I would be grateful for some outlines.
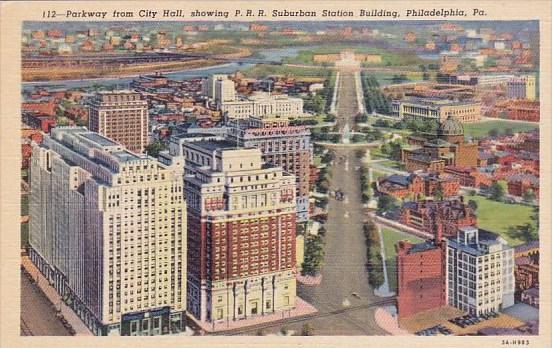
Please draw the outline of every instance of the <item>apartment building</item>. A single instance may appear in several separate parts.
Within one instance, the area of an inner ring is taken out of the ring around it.
[[[30,172],[31,195],[30,200],[30,257],[32,261],[95,335],[155,335],[181,332],[185,328],[187,247],[186,242],[186,207],[182,180],[184,160],[181,156],[166,157],[162,163],[144,155],[132,153],[122,145],[83,127],[57,127],[49,135],[45,135],[42,143],[33,147]]]
[[[459,228],[457,236],[447,238],[447,296],[448,304],[459,309],[475,315],[491,312],[497,312],[514,304],[515,279],[514,274],[514,249],[508,246],[506,242],[496,234],[469,226]]]
[[[296,233],[296,222],[295,177],[284,172],[281,168],[263,163],[261,150],[255,148],[237,149],[234,143],[222,140],[184,142],[182,148],[172,147],[172,151],[181,149],[186,157],[185,188],[188,206],[188,311],[199,321],[216,326],[231,321],[280,312],[294,308],[296,292],[296,257],[295,253]]]
[[[148,126],[149,122],[148,113],[148,104],[146,100],[142,100],[139,93],[127,90],[116,90],[118,91],[98,92],[89,105],[89,129],[115,141],[125,146],[129,151],[137,153],[142,153],[148,144]]]

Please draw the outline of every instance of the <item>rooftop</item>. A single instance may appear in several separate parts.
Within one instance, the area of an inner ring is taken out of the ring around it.
[[[199,141],[192,143],[195,145],[210,151],[229,149],[238,149],[238,147],[236,143],[230,141],[224,140],[212,140],[210,141]]]
[[[102,146],[118,146],[119,144],[110,139],[99,134],[97,133],[89,132],[87,133],[80,133],[81,136]]]
[[[439,107],[440,106],[450,106],[471,105],[478,103],[474,101],[457,101],[448,99],[430,98],[424,98],[410,97],[400,101],[406,103],[410,103],[422,105]]]
[[[429,250],[436,249],[437,247],[434,243],[433,241],[424,241],[426,242],[415,244],[414,244],[408,252],[408,254],[416,253],[419,252],[423,252]]]

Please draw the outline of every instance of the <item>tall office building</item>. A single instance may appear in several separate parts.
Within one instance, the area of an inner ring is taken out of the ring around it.
[[[224,79],[215,81],[215,92],[214,99],[218,106],[223,102],[234,101],[236,97],[235,86],[233,80]]]
[[[139,153],[143,152],[148,143],[148,106],[147,101],[141,99],[140,93],[126,90],[119,90],[111,92],[99,92],[91,102],[89,108],[89,129],[113,140],[123,145],[132,152]]]
[[[216,91],[216,82],[219,81],[228,80],[228,76],[224,74],[215,74],[211,75],[202,81],[202,94],[210,98],[215,99]]]
[[[312,157],[312,146],[310,142],[310,131],[304,126],[290,126],[288,118],[284,117],[270,117],[266,118],[252,117],[245,120],[234,120],[229,122],[227,126],[227,138],[241,147],[252,147],[261,149],[263,161],[282,168],[287,172],[295,175],[297,190],[296,189],[298,221],[308,221],[309,197],[309,183],[310,165]]]
[[[497,312],[514,304],[515,281],[514,276],[514,249],[508,246],[502,238],[493,233],[469,226],[459,228],[456,237],[449,237],[447,241],[447,256],[446,260],[447,278],[448,304],[459,309],[474,315],[478,315],[492,311]]]
[[[31,192],[30,207],[30,259],[96,335],[150,335],[180,332],[185,326],[186,292],[186,209],[182,179],[184,158],[177,156],[163,158],[163,163],[143,155],[137,155],[125,149],[122,145],[83,127],[63,127],[53,129],[50,136],[46,135],[42,144],[33,147],[30,172]]]
[[[183,148],[172,148],[184,152],[186,160],[185,188],[188,206],[188,310],[197,320],[217,325],[231,321],[269,314],[291,309],[295,307],[296,285],[295,275],[296,271],[295,249],[296,227],[295,176],[287,174],[280,168],[267,165],[262,162],[260,149],[237,149],[234,143],[222,140],[184,142]]]

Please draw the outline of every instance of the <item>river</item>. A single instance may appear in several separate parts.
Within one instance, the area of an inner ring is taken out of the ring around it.
[[[27,91],[39,87],[50,89],[64,89],[62,90],[91,87],[93,85],[98,85],[106,87],[117,86],[124,88],[128,86],[139,74],[130,76],[83,79],[60,80],[54,81],[48,81],[26,82],[22,83],[22,90]],[[192,78],[205,77],[214,74],[231,74],[239,70],[244,70],[249,68],[256,64],[250,63],[244,63],[233,62],[213,66],[170,72],[164,72],[163,75],[175,80],[180,80]],[[266,49],[261,52],[262,58],[271,61],[282,61],[283,58],[296,56],[300,50],[312,48],[316,46],[295,46],[291,47],[272,49]]]

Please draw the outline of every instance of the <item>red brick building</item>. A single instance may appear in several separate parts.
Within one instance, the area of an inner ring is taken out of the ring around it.
[[[397,254],[396,258],[397,266],[397,306],[399,319],[407,317],[423,311],[441,307],[446,305],[446,273],[445,266],[446,248],[440,233],[438,232],[435,240],[417,244],[412,244],[407,241],[399,241],[396,246]]]
[[[29,112],[23,112],[22,119],[25,124],[32,128],[40,130],[45,133],[49,133],[51,129],[57,125],[57,121],[56,118],[51,116],[37,113]]]
[[[399,175],[394,174],[380,179],[378,183],[378,192],[389,195],[399,199],[410,198],[415,200],[422,196],[434,196],[439,192],[444,197],[449,197],[456,196],[460,187],[459,180],[451,176],[445,175],[440,175],[437,173],[425,173],[421,174],[411,174],[407,176]]]
[[[426,141],[421,141],[420,136],[412,136],[408,138],[409,147],[403,147],[401,154],[401,160],[405,164],[406,170],[410,172],[418,170],[443,172],[446,166],[477,166],[478,154],[478,147],[477,143],[464,141],[464,132],[462,124],[450,115],[446,120],[440,123],[436,134],[423,137]]]
[[[539,197],[539,178],[532,174],[521,174],[514,174],[506,178],[507,182],[508,193],[512,195],[521,197],[526,191],[531,190],[534,192],[537,198]]]
[[[49,116],[56,116],[57,105],[53,99],[48,101],[32,102],[26,102],[22,103],[22,111],[29,111],[31,112]]]
[[[424,179],[420,175],[412,174],[406,176],[394,174],[387,177],[380,178],[378,182],[378,192],[389,195],[399,199],[403,199],[410,196],[413,200],[419,198],[425,191]]]
[[[459,181],[461,186],[479,188],[482,186],[490,186],[493,180],[491,176],[487,174],[479,172],[476,168],[470,167],[449,166],[445,168],[444,172],[452,176],[456,177]]]
[[[450,199],[452,200],[432,201],[406,202],[401,207],[399,220],[401,223],[425,232],[436,234],[436,219],[439,219],[443,235],[448,237],[456,235],[459,227],[469,226],[473,226],[477,224],[477,218],[474,212],[468,205],[464,203],[462,199]]]
[[[188,225],[188,310],[197,320],[214,324],[274,313],[295,308],[296,244],[296,222],[295,177],[286,173],[279,167],[265,166],[261,158],[261,149],[237,149],[233,142],[217,140],[207,141],[203,140],[183,143],[181,150],[186,156],[185,190],[187,199]]]

